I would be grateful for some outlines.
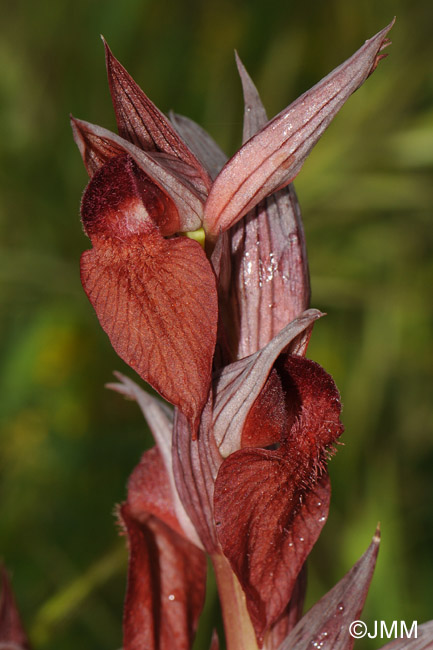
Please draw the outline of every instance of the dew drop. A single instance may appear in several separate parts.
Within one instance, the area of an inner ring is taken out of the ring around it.
[[[175,596],[174,594],[170,594],[168,597],[168,598],[170,601],[174,601],[175,600]]]
[[[341,602],[339,603],[338,603],[337,607],[337,611],[338,613],[342,613],[344,611],[345,607],[343,603]]]
[[[319,650],[327,646],[325,645],[326,643],[328,634],[326,631],[321,633],[311,641],[311,646],[318,649]]]

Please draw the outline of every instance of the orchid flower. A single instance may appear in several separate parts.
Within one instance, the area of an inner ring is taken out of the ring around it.
[[[151,102],[105,45],[108,77],[119,133],[72,118],[73,134],[91,179],[81,201],[82,224],[93,246],[81,256],[82,285],[115,351],[175,409],[148,393],[122,374],[112,388],[139,403],[155,439],[155,447],[145,452],[129,481],[127,499],[119,508],[119,517],[129,544],[129,572],[124,614],[124,650],[191,649],[205,594],[206,556],[211,558],[216,575],[229,650],[305,648],[319,637],[333,648],[352,648],[346,625],[362,609],[377,555],[378,535],[353,571],[316,605],[316,624],[311,623],[314,612],[301,619],[306,582],[304,564],[327,519],[330,497],[327,463],[343,430],[339,394],[331,376],[305,355],[313,324],[323,314],[309,307],[310,293],[307,259],[300,210],[292,183],[316,142],[347,99],[370,76],[383,56],[392,22],[325,78],[269,121],[253,82],[237,56],[245,103],[243,145],[229,161],[209,135],[188,118],[171,114],[171,122]],[[216,650],[219,641],[214,634],[211,649]]]

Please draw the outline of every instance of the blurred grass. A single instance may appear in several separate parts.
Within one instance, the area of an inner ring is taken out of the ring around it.
[[[78,207],[86,176],[69,130],[68,113],[113,129],[114,121],[106,83],[99,33],[103,33],[121,61],[162,110],[174,109],[199,121],[230,154],[239,145],[241,134],[241,95],[233,58],[236,47],[260,90],[270,115],[275,114],[397,15],[388,59],[353,97],[319,143],[296,182],[304,216],[312,278],[313,305],[329,313],[315,328],[309,353],[335,376],[344,404],[345,444],[332,462],[333,500],[329,521],[310,561],[310,604],[342,576],[368,544],[378,520],[382,523],[383,542],[364,620],[424,620],[432,617],[433,586],[433,424],[432,420],[433,140],[432,6],[427,0],[348,3],[339,0],[317,3],[240,1],[212,3],[141,0],[79,0],[61,3],[41,2],[5,2],[0,30],[0,139],[0,226],[1,482],[0,552],[13,573],[13,583],[27,627],[32,632],[36,650],[113,649],[121,646],[121,613],[125,576],[112,506],[123,498],[127,476],[150,440],[137,408],[103,389],[114,368],[129,372],[111,349],[79,285],[78,256],[88,245],[79,226]],[[376,649],[381,643],[373,641],[355,647]],[[49,609],[57,595],[61,610]]]

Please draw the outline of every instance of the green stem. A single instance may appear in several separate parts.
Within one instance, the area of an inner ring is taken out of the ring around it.
[[[259,650],[254,631],[247,609],[245,595],[236,577],[231,568],[227,559],[223,555],[217,554],[212,556],[212,561],[217,582],[223,616],[227,650]]]

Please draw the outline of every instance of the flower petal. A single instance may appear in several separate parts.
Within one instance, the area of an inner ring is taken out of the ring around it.
[[[165,154],[144,152],[133,144],[104,128],[72,117],[71,122],[75,141],[79,149],[90,177],[111,158],[125,153],[130,155],[145,174],[149,176],[158,187],[171,198],[177,209],[180,221],[176,230],[184,232],[193,231],[201,227],[202,222],[203,204],[206,196],[198,192],[192,185],[190,172],[191,168],[172,156]]]
[[[226,164],[214,182],[205,207],[204,226],[209,235],[216,237],[220,232],[228,229],[265,197],[288,184],[299,172],[307,156],[335,115],[349,97],[365,80],[375,68],[379,59],[384,57],[380,53],[387,44],[386,36],[394,21],[368,41],[350,58],[274,118],[256,135],[249,140]]]
[[[174,506],[172,493],[168,475],[163,462],[159,448],[156,446],[144,452],[139,463],[134,469],[128,481],[128,506],[130,514],[138,521],[146,521],[149,515],[153,515],[162,521],[179,534],[185,536],[177,518]]]
[[[173,503],[174,512],[185,535],[190,541],[201,547],[201,543],[194,527],[182,504],[177,491],[173,474],[172,451],[173,410],[163,402],[143,390],[133,381],[120,373],[114,373],[121,383],[107,384],[107,387],[136,401],[140,407],[155,440],[165,471],[162,481],[166,488],[171,487],[171,494],[170,499]],[[143,479],[147,481],[149,476],[150,483],[149,487],[138,490],[140,494],[144,492],[151,505],[141,507],[142,512],[152,512],[152,500],[159,501],[161,497],[153,495],[152,490],[153,484],[161,481],[153,478],[153,465],[145,460],[146,453],[140,463],[134,471],[136,481],[141,484]],[[143,472],[147,473],[144,479],[139,477]],[[160,518],[168,523],[161,514]],[[168,498],[166,492],[165,502]],[[135,517],[139,518],[136,512]]]
[[[189,118],[181,115],[170,112],[169,116],[172,123],[176,130],[208,171],[212,179],[216,177],[227,160],[227,156],[209,134],[199,125]]]
[[[107,73],[111,95],[118,125],[119,135],[128,140],[145,151],[157,151],[172,155],[195,170],[193,183],[200,192],[207,193],[211,184],[211,180],[205,169],[182,140],[167,118],[163,114],[150,100],[132,78],[126,70],[113,55],[107,44],[103,38],[105,48]]]
[[[231,242],[233,273],[232,278],[232,304],[238,332],[238,359],[247,356],[264,347],[284,327],[308,308],[310,296],[309,274],[302,222],[298,203],[294,188],[290,186],[266,198],[251,212],[242,219],[229,231]]]
[[[176,644],[176,650],[190,650],[204,601],[206,574],[206,559],[204,553],[175,532],[158,519],[150,515],[146,521],[138,522],[132,515],[129,508],[126,504],[122,506],[120,514],[127,531],[129,544],[129,565],[127,590],[125,602],[123,626],[124,630],[123,650],[172,650],[174,639]]]
[[[300,619],[302,615],[307,586],[307,567],[305,563],[297,578],[292,594],[291,598],[287,607],[283,614],[278,620],[270,629],[266,636],[266,647],[270,650],[277,649]]]
[[[216,443],[222,456],[226,457],[241,447],[241,438],[247,416],[261,392],[276,360],[282,352],[289,349],[291,353],[298,353],[296,345],[299,336],[317,320],[323,315],[317,310],[309,309],[282,330],[267,346],[255,354],[227,366],[215,376],[214,385],[213,428]]]
[[[126,149],[119,137],[107,130],[103,128],[75,118],[71,114],[70,118],[73,137],[82,157],[83,162],[90,177],[111,158],[125,153]]]
[[[242,85],[244,98],[244,113],[243,136],[243,144],[265,126],[268,120],[266,112],[261,100],[258,92],[251,78],[245,68],[237,52],[235,51],[236,62]]]
[[[286,356],[283,367],[280,362],[277,367],[283,391],[278,396],[285,398],[279,449],[274,450],[246,447],[232,454],[221,464],[215,484],[214,503],[216,527],[221,546],[246,594],[248,608],[259,642],[263,641],[264,634],[281,616],[289,603],[298,575],[327,518],[330,494],[329,481],[325,472],[326,460],[333,443],[343,431],[339,418],[341,408],[338,392],[332,379],[318,364],[297,356]],[[257,427],[267,427],[268,410],[262,409],[262,418],[256,413]]]
[[[176,414],[173,435],[173,469],[177,488],[181,501],[197,532],[203,546],[209,555],[219,552],[219,545],[216,537],[213,506],[214,484],[222,459],[216,447],[211,425],[211,394],[202,415],[199,436],[195,439],[191,436],[189,425],[185,417],[178,410]]]
[[[139,406],[149,426],[153,436],[157,444],[167,471],[171,470],[171,445],[174,414],[172,408],[162,401],[142,389],[134,382],[129,378],[118,372],[113,373],[118,379],[120,383],[114,383],[106,384],[106,387],[119,393],[130,399],[135,400]]]
[[[327,519],[330,497],[329,478],[324,475],[304,497],[301,506],[293,486],[289,463],[285,463],[273,452],[261,449],[243,449],[231,455],[221,466],[215,487],[215,518],[218,534],[224,553],[228,559],[245,592],[248,609],[259,643],[263,642],[264,635],[285,611],[291,598],[298,576]]]
[[[266,198],[229,230],[232,262],[231,321],[235,320],[237,332],[237,359],[249,356],[265,346],[282,328],[308,308],[310,296],[309,275],[304,235],[300,210],[294,188],[290,186]],[[267,123],[266,113],[256,88],[236,53],[236,58],[244,94],[244,143]]]
[[[349,650],[353,647],[355,640],[349,633],[349,624],[358,619],[362,611],[374,570],[380,542],[379,530],[377,531],[371,543],[363,555],[347,574],[324,596],[316,603],[300,621],[281,645],[278,650],[306,650],[312,647],[325,647],[334,650]]]
[[[6,650],[27,650],[30,648],[28,640],[23,628],[15,601],[8,575],[3,565],[0,569],[1,575],[0,623],[0,647]]]
[[[214,274],[204,252],[198,243],[183,237],[168,239],[162,237],[149,214],[156,208],[153,199],[150,206],[145,204],[146,196],[140,193],[142,177],[141,173],[128,157],[117,157],[110,161],[94,176],[83,197],[82,208],[83,223],[92,241],[93,249],[84,253],[81,260],[81,277],[83,286],[116,352],[166,399],[180,408],[190,421],[195,433],[209,390],[212,361],[216,338],[217,316],[217,299]]]

